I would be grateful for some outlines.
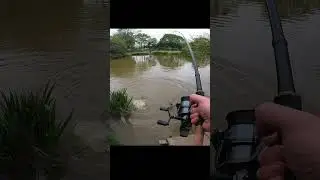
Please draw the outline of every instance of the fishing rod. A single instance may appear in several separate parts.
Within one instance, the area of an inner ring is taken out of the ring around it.
[[[203,93],[201,81],[200,74],[198,70],[198,67],[197,62],[194,55],[193,51],[189,43],[185,37],[181,32],[177,31],[175,31],[181,34],[184,39],[186,43],[192,59],[192,63],[194,70],[195,74],[196,88],[196,94],[203,96],[204,96],[204,91]]]
[[[169,119],[165,121],[166,120],[159,120],[158,119],[157,124],[164,126],[168,126],[169,125],[171,120],[174,119],[179,120],[181,121],[180,130],[180,136],[185,137],[187,137],[192,126],[191,120],[190,116],[191,104],[189,96],[182,96],[180,99],[180,103],[177,103],[174,105],[171,104],[169,107],[160,107],[160,110],[168,112]],[[204,96],[204,92],[202,89],[200,74],[198,70],[198,66],[192,49],[189,43],[185,37],[181,32],[177,31],[174,31],[179,33],[182,37],[186,43],[190,54],[192,59],[192,64],[194,69],[196,85],[196,94],[203,96]],[[204,122],[201,118],[199,122],[196,126],[196,131],[200,131],[200,129],[202,134],[203,132],[199,127]],[[176,108],[176,112],[177,112],[175,116],[171,115],[170,110],[175,106]]]
[[[272,43],[274,51],[275,61],[277,74],[278,90],[278,95],[274,98],[275,103],[290,107],[296,109],[301,110],[302,108],[301,96],[297,95],[295,89],[291,66],[289,53],[288,48],[288,44],[284,34],[279,16],[276,5],[274,0],[266,0],[266,4],[268,12],[269,19],[272,35]]]
[[[215,171],[212,177],[215,180],[257,180],[256,173],[259,167],[258,156],[265,145],[261,142],[257,135],[255,127],[255,119],[254,110],[238,110],[227,113],[226,118],[228,126],[226,130],[220,131],[216,129],[211,136],[211,142],[216,151],[215,156]],[[278,90],[274,102],[278,104],[301,110],[302,106],[301,97],[297,94],[296,94],[288,49],[288,44],[285,38],[276,5],[274,0],[266,0],[266,5],[272,33],[272,43],[274,51],[278,85]],[[291,171],[285,174],[285,180],[294,180],[295,178]]]

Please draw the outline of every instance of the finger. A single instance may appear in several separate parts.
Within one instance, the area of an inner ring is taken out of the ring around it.
[[[208,99],[206,98],[208,97],[197,95],[197,94],[193,94],[189,96],[191,104],[198,104]]]
[[[201,128],[203,127],[199,127],[199,126],[195,128],[195,134],[194,139],[195,145],[203,145],[204,133],[203,129]]]
[[[199,113],[195,112],[196,113],[192,113],[190,116],[191,119],[196,118],[200,117],[199,116]]]
[[[195,135],[194,138],[194,144],[198,146],[203,145],[202,138],[201,136],[197,135]]]
[[[285,172],[285,168],[286,170],[285,164],[281,162],[277,162],[277,163],[268,166],[264,166],[260,168],[257,172],[257,176],[259,180],[264,180],[277,179],[281,180],[281,178],[283,179]]]
[[[195,124],[199,119],[199,114],[197,113],[193,113],[195,114],[191,114],[190,119],[191,117],[191,123]]]
[[[262,141],[265,145],[270,146],[278,144],[280,144],[280,140],[277,132],[274,133],[268,136],[263,137],[262,140]]]
[[[282,150],[283,146],[279,145],[274,145],[276,146],[267,147],[261,152],[259,156],[259,160],[260,166],[264,166],[272,164],[275,162],[282,161],[284,160],[282,153]]]
[[[199,109],[196,104],[194,107],[194,104],[191,108],[191,112],[190,110],[191,114],[194,113],[200,112],[199,111]]]
[[[199,119],[197,118],[193,118],[195,119],[191,119],[191,123],[194,124],[196,124],[197,123]]]
[[[210,123],[204,123],[202,124],[202,128],[203,128],[205,132],[210,132]]]
[[[316,117],[312,115],[298,110],[293,109],[283,106],[272,103],[264,103],[256,108],[255,111],[256,121],[256,125],[258,133],[261,136],[270,135],[270,133],[276,132],[281,130],[285,130],[285,129],[303,125],[303,123],[307,123],[305,121],[301,121],[301,118],[308,120],[308,118],[314,119]]]
[[[196,104],[193,104],[192,103],[191,108],[195,108],[199,105]]]

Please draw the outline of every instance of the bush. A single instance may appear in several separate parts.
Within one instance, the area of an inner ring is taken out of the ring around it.
[[[121,37],[115,36],[111,38],[110,47],[110,57],[113,58],[119,58],[124,57],[126,56],[128,51],[127,50],[125,41],[120,38]]]
[[[0,112],[0,146],[1,170],[2,170],[1,174],[6,174],[11,179],[15,179],[15,174],[26,179],[36,179],[39,174],[44,174],[48,176],[55,169],[57,165],[61,163],[57,158],[59,158],[58,152],[59,141],[66,127],[72,118],[72,111],[67,118],[59,121],[56,117],[56,100],[51,96],[54,86],[48,83],[43,90],[36,93],[32,92],[25,92],[11,91],[7,94],[1,91]]]
[[[133,103],[133,98],[127,94],[127,89],[125,88],[119,90],[113,91],[110,92],[110,98],[109,111],[110,115],[117,118],[121,118],[121,116],[126,117],[130,116],[131,114],[135,109],[135,107]]]
[[[196,58],[199,59],[204,59],[209,57],[210,55],[210,39],[209,39],[202,37],[197,37],[199,38],[194,38],[192,42],[190,42],[190,45],[193,51]],[[183,49],[183,54],[191,58],[191,56],[189,50],[187,46],[186,45]]]

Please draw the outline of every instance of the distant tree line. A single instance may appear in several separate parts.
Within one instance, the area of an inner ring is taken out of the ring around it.
[[[163,51],[170,52],[174,51],[183,54],[188,55],[189,53],[186,43],[183,37],[173,34],[164,34],[159,41],[155,38],[148,35],[144,33],[134,31],[130,29],[118,29],[116,33],[113,34],[110,38],[110,58],[119,58],[135,54],[151,54],[157,51],[158,52]],[[204,35],[195,38],[190,42],[189,42],[196,55],[203,56],[210,56],[210,40],[209,35]]]

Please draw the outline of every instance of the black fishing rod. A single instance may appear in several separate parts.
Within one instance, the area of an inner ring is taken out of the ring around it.
[[[164,126],[168,126],[172,118],[173,119],[179,120],[181,121],[180,130],[180,136],[185,137],[187,137],[192,126],[191,120],[190,116],[191,104],[189,96],[182,96],[180,102],[181,103],[177,103],[174,105],[170,105],[169,107],[160,107],[161,112],[162,111],[167,111],[168,113],[169,118],[167,121],[163,120],[159,120],[158,119],[157,124]],[[198,66],[192,49],[189,43],[183,34],[178,31],[175,31],[182,35],[183,38],[186,43],[192,59],[192,64],[194,69],[196,85],[196,94],[203,96],[204,96],[204,92],[202,89],[200,74],[198,70]],[[176,116],[172,116],[170,112],[171,110],[175,105],[177,111]],[[196,126],[200,126],[203,121],[201,118],[199,122]]]
[[[255,119],[254,110],[236,110],[238,111],[229,112],[226,117],[228,126],[226,130],[220,131],[216,129],[211,136],[211,142],[216,151],[215,156],[215,170],[212,179],[219,180],[257,180],[256,173],[259,167],[258,156],[265,145],[261,143],[256,133],[255,126]],[[287,43],[282,28],[276,5],[274,0],[266,0],[266,5],[268,12],[272,34],[272,43],[274,51],[278,85],[278,92],[274,100],[275,103],[279,104],[300,110],[302,109],[301,97],[297,95],[295,90]],[[291,171],[285,174],[285,180],[294,180],[295,178]]]
[[[289,55],[288,50],[288,44],[286,39],[285,38],[283,31],[277,11],[276,7],[273,0],[268,0],[266,1],[269,18],[269,19],[272,35],[272,43],[274,51],[278,83],[278,92],[286,92],[295,93],[295,89],[293,81]]]
[[[268,12],[269,19],[272,35],[272,43],[274,51],[275,61],[277,74],[278,90],[278,94],[274,101],[279,104],[301,110],[302,106],[301,97],[296,94],[292,72],[289,54],[288,49],[288,44],[283,31],[278,11],[274,0],[266,0],[266,4]]]
[[[192,63],[194,70],[195,74],[196,88],[196,94],[203,96],[204,96],[204,91],[203,93],[201,81],[200,74],[198,70],[198,67],[197,62],[194,55],[193,51],[189,43],[183,34],[179,32],[182,36],[184,39],[186,43],[192,59]]]

